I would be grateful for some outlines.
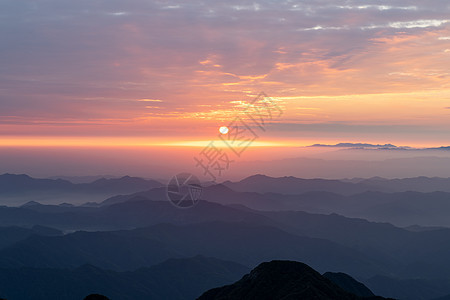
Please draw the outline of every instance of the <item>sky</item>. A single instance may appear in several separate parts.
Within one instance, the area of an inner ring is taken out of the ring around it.
[[[69,0],[0,0],[0,158],[8,161],[8,150],[61,147],[74,150],[80,147],[121,148],[157,147],[164,152],[170,147],[206,146],[209,140],[218,140],[218,128],[229,124],[261,91],[274,100],[283,113],[267,122],[267,130],[258,134],[258,142],[251,147],[295,147],[318,143],[363,142],[423,147],[450,145],[450,2],[442,0],[418,1],[347,1],[327,0],[293,1],[168,1],[129,0],[125,1]]]

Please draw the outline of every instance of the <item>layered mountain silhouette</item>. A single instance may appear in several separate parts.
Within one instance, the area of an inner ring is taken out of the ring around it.
[[[366,180],[356,180],[358,183],[352,183],[334,180],[313,179],[313,180],[290,177],[282,178],[274,178],[261,175],[256,175],[236,183],[224,182],[226,183],[204,187],[202,198],[208,201],[215,202],[227,205],[236,204],[244,205],[250,208],[260,210],[298,210],[323,214],[337,213],[351,217],[357,217],[379,222],[388,222],[404,227],[415,225],[430,226],[450,226],[450,220],[447,216],[450,212],[450,193],[438,190],[449,190],[450,180],[439,178],[425,178],[397,179],[389,180],[377,178]],[[102,202],[100,206],[110,205],[135,199],[148,199],[166,201],[166,193],[164,188],[156,188],[150,190],[129,195],[114,196]],[[392,192],[399,181],[403,182],[397,190],[406,190]],[[422,192],[435,189],[438,191],[430,192]],[[266,192],[274,189],[278,192]],[[409,190],[424,190],[422,191],[407,191]],[[382,186],[377,186],[380,181]]]
[[[413,225],[432,226],[450,226],[448,215],[450,211],[450,179],[421,177],[391,180],[380,178],[345,180],[304,179],[292,177],[284,177],[276,178],[263,175],[255,175],[238,182],[226,182],[222,185],[215,185],[204,188],[203,199],[224,204],[241,204],[254,209],[263,210],[298,210],[316,213],[337,213],[351,217],[357,217],[380,222],[388,222],[404,227]],[[0,176],[0,200],[4,203],[26,204],[22,207],[37,210],[42,207],[37,206],[38,202],[48,203],[48,201],[61,203],[70,199],[79,204],[85,203],[85,208],[111,205],[131,200],[148,199],[166,201],[166,190],[159,182],[126,176],[118,179],[100,179],[88,184],[73,184],[64,180],[34,179],[26,175],[17,175],[5,174]],[[51,207],[55,211],[69,211],[71,204],[64,204]],[[107,198],[107,200],[97,203],[92,201]],[[118,194],[128,194],[120,196],[107,197]],[[0,225],[11,225],[13,224],[4,222]],[[50,212],[50,207],[46,207],[46,212]]]
[[[322,271],[331,270],[340,270],[361,276],[372,276],[376,274],[386,274],[389,270],[387,264],[375,261],[358,251],[327,240],[294,235],[273,227],[235,222],[210,222],[180,226],[162,224],[140,229],[110,232],[77,232],[58,237],[33,236],[0,250],[0,267],[5,268],[35,267],[42,268],[71,268],[88,263],[101,268],[123,271],[133,270],[140,267],[153,265],[173,257],[187,257],[199,254],[236,262],[252,267],[263,261],[281,258],[305,261]]]
[[[164,225],[168,228],[182,229],[184,225],[206,227],[212,222],[222,222],[224,232],[233,233],[244,222],[261,230],[259,237],[264,238],[264,228],[281,230],[280,238],[285,236],[291,246],[296,240],[287,237],[307,237],[330,241],[358,252],[373,262],[378,270],[388,270],[400,278],[426,278],[430,276],[436,276],[434,271],[439,271],[440,276],[450,276],[450,266],[447,259],[450,248],[450,230],[446,229],[429,230],[417,232],[399,228],[388,224],[368,222],[362,219],[353,219],[333,214],[329,215],[311,214],[303,212],[262,212],[239,207],[232,207],[201,201],[195,209],[189,210],[176,209],[166,201],[139,200],[126,202],[98,208],[88,208],[84,207],[64,208],[64,212],[55,212],[54,206],[37,206],[32,208],[14,208],[0,207],[0,223],[31,226],[38,224],[68,230],[79,228],[99,230],[107,230],[153,226],[162,223],[182,225],[182,227]],[[18,251],[8,250],[12,256],[23,252],[21,248],[29,248],[26,259],[37,257],[32,248],[42,244],[40,252],[46,253],[45,243],[55,243],[55,249],[60,249],[59,243],[69,243],[75,246],[65,246],[69,257],[78,257],[73,264],[68,263],[73,259],[63,259],[65,266],[72,267],[89,261],[73,253],[78,247],[77,237],[86,244],[104,239],[115,241],[119,240],[118,234],[109,232],[97,233],[82,232],[41,242],[37,241],[48,237],[29,237],[36,240],[36,243],[24,242],[27,235],[12,240],[4,239],[3,247],[14,247]],[[49,256],[50,265],[62,266],[56,258],[66,252],[65,250]],[[338,265],[336,269],[326,268],[322,270],[341,271],[356,275]],[[143,247],[157,247],[149,242],[140,240],[139,244]],[[128,238],[130,244],[134,238],[124,233],[119,239]],[[27,265],[26,261],[14,260],[14,265]],[[280,258],[282,257],[259,257],[264,260]],[[284,257],[282,258],[304,260],[300,257]],[[385,273],[376,271],[371,275],[381,275]],[[98,265],[102,267],[109,267],[109,263]],[[161,260],[169,258],[169,256],[160,256]],[[150,265],[159,261],[149,260]],[[231,248],[235,244],[231,242],[227,247]],[[203,253],[213,257],[215,253]],[[191,251],[190,255],[202,254]],[[183,251],[183,248],[174,248],[178,251]],[[231,256],[222,258],[234,260]],[[256,241],[258,236],[254,236],[252,240]],[[365,270],[374,270],[371,266]],[[278,249],[275,254],[282,254]],[[12,266],[9,261],[5,266]],[[49,246],[49,254],[53,251]]]
[[[299,194],[312,191],[323,191],[332,192],[349,195],[366,191],[366,188],[357,184],[336,180],[314,179],[305,179],[293,177],[292,176],[275,178],[264,175],[258,174],[246,178],[238,182],[227,181],[223,184],[236,191],[245,192],[252,192],[265,193],[269,192],[285,194]]]
[[[363,283],[377,295],[410,300],[428,300],[450,295],[450,229],[439,227],[425,227],[427,220],[447,220],[449,192],[391,192],[367,191],[354,194],[339,194],[337,189],[348,185],[359,186],[365,179],[335,181],[312,180],[317,186],[301,194],[288,194],[251,191],[252,183],[247,190],[237,191],[224,184],[212,185],[204,188],[204,199],[194,209],[182,210],[174,208],[167,200],[164,186],[107,198],[101,202],[78,206],[68,203],[57,205],[41,204],[35,199],[19,207],[0,206],[0,248],[0,267],[6,275],[13,270],[27,269],[75,271],[81,265],[87,265],[93,270],[124,274],[142,268],[148,268],[172,258],[183,259],[196,256],[211,257],[252,268],[263,261],[278,260],[300,260],[321,272],[334,272],[324,275],[340,287],[360,297],[368,297],[367,291],[352,279]],[[263,175],[263,183],[269,187],[272,181],[285,181],[287,188],[299,189],[300,185],[307,186],[308,180],[292,178],[271,178]],[[407,225],[414,225],[407,220],[421,221],[417,225],[400,228],[391,224],[373,222],[360,218],[351,218],[343,216],[358,216],[383,221],[389,218],[401,220]],[[96,292],[111,297],[116,294],[104,293],[100,290],[84,290],[79,299]],[[424,182],[445,182],[445,179],[426,178]],[[255,188],[260,176],[249,177]],[[385,179],[372,178],[370,182],[391,182]],[[98,186],[107,186],[107,181],[99,181]],[[335,272],[344,272],[352,277]]]
[[[307,265],[299,262],[289,261],[273,261],[263,263],[258,266],[240,280],[233,284],[209,290],[197,299],[200,300],[222,300],[231,299],[235,300],[244,299],[252,300],[291,299],[340,299],[344,300],[365,299],[386,299],[381,297],[376,297],[372,294],[367,297],[361,296],[348,292]],[[351,279],[347,278],[345,283],[348,285]],[[367,291],[371,291],[366,288]]]
[[[30,201],[36,200],[47,203],[59,203],[68,201],[79,204],[86,202],[98,201],[117,194],[126,194],[140,191],[144,191],[149,189],[162,186],[160,182],[153,180],[148,180],[136,177],[125,176],[121,178],[112,178],[108,179],[102,178],[89,183],[81,183],[75,184],[63,179],[36,179],[24,174],[19,175],[11,174],[0,175],[0,201],[5,204],[12,205],[20,205]]]
[[[256,192],[261,193],[270,192],[284,194],[300,194],[308,192],[329,192],[344,195],[350,195],[369,191],[380,192],[389,192],[387,193],[412,191],[428,193],[437,191],[450,192],[450,178],[428,177],[418,177],[398,179],[387,179],[379,177],[375,177],[367,179],[362,178],[350,180],[309,179],[298,178],[293,176],[277,177],[273,177],[257,174],[236,182],[227,181],[223,183],[225,185],[236,191]]]
[[[129,272],[117,272],[106,270],[87,264],[71,270],[66,269],[32,268],[10,269],[0,269],[0,290],[5,298],[16,300],[41,300],[56,299],[61,300],[102,299],[92,295],[97,294],[104,295],[111,299],[136,300],[146,300],[150,299],[159,300],[171,299],[176,300],[193,300],[205,291],[218,285],[229,284],[240,278],[251,269],[235,263],[208,257],[196,256],[191,258],[177,259],[171,259],[148,268],[142,268]],[[87,294],[91,297],[84,298]]]

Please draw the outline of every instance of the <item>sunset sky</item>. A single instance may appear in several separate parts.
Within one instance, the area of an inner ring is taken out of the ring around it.
[[[88,146],[92,147],[192,145],[198,146],[217,137],[219,127],[227,124],[250,101],[261,91],[276,99],[284,112],[260,138],[261,145],[302,146],[317,143],[364,142],[416,146],[450,146],[450,1],[347,1],[321,0],[299,1],[131,1],[1,0],[0,5],[0,147],[70,146]]]

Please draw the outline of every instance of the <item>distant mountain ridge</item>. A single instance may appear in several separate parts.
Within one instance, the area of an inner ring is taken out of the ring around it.
[[[266,191],[270,190],[273,185],[277,191],[275,180],[267,176],[267,182],[263,181],[253,185],[238,184],[243,191],[237,191],[224,184],[217,184],[203,188],[202,198],[208,201],[228,205],[243,205],[251,209],[260,210],[304,211],[312,213],[328,214],[335,213],[351,217],[362,218],[378,222],[389,222],[402,227],[408,227],[416,225],[442,227],[450,227],[450,220],[448,216],[450,212],[450,192],[388,192],[366,191],[350,195],[342,195],[334,192],[324,191],[308,191],[300,185],[309,185],[302,180],[297,182],[297,178],[288,178],[286,187],[279,188],[277,192],[256,192],[262,185]],[[160,201],[167,201],[166,188],[158,188],[147,191],[135,193],[130,195],[123,195],[111,197],[97,205],[102,206],[110,205],[133,200],[134,201],[149,199]],[[315,180],[314,187],[310,190],[314,190],[323,185],[324,190],[328,186],[328,181]],[[294,194],[286,194],[278,192],[289,190],[293,186],[293,192],[298,191],[304,193]],[[382,179],[373,179],[380,182]],[[331,186],[335,186],[334,180]],[[442,179],[444,183],[448,180]],[[412,179],[412,183],[417,179]]]
[[[226,181],[222,184],[235,191],[242,192],[275,193],[296,195],[315,191],[334,193],[347,196],[368,191],[390,193],[412,191],[428,193],[438,191],[450,192],[450,178],[428,177],[418,177],[398,179],[386,179],[378,177],[354,180],[324,179],[305,179],[292,176],[274,177],[258,174],[248,177],[236,182]],[[60,199],[58,203],[67,202],[66,197],[76,199],[77,205],[88,201],[81,202],[88,195],[101,199],[118,197],[116,199],[111,199],[110,203],[106,202],[103,204],[109,204],[121,202],[119,194],[127,194],[147,191],[161,187],[158,200],[165,196],[164,184],[157,181],[135,177],[125,176],[120,178],[98,179],[90,183],[81,183],[75,184],[63,179],[36,179],[24,174],[19,175],[9,174],[2,174],[0,178],[0,201],[11,199],[20,205],[32,201],[37,201],[44,204],[47,198],[52,199]]]
[[[450,146],[430,147],[426,147],[422,148],[407,146],[398,146],[391,144],[380,144],[360,143],[356,143],[343,142],[335,144],[314,144],[306,147],[314,147],[337,148],[361,148],[376,149],[385,150],[389,149],[398,150],[417,150],[421,151],[432,150],[450,150]]]
[[[149,180],[136,177],[124,176],[120,178],[101,178],[89,183],[73,183],[69,181],[61,179],[43,179],[33,178],[25,174],[21,174],[19,175],[6,173],[0,176],[0,193],[5,194],[23,192],[24,190],[33,192],[45,190],[79,192],[100,192],[110,188],[113,191],[140,189],[147,189],[162,186],[162,184],[154,180]]]
[[[353,178],[355,177],[366,178],[377,176],[388,178],[405,178],[421,176],[425,176],[432,177],[436,176],[446,178],[450,176],[450,152],[446,149],[410,149],[388,148],[384,149],[364,148],[324,148],[323,151],[340,149],[327,154],[295,157],[291,158],[273,157],[267,160],[242,161],[234,165],[232,170],[226,173],[235,178],[243,174],[256,173],[263,173],[274,177],[293,176],[300,178],[326,178],[330,179],[341,178]],[[313,152],[315,148],[312,148],[308,151]]]
[[[94,201],[119,194],[127,194],[140,191],[144,191],[153,188],[163,186],[160,182],[153,180],[148,180],[136,177],[125,176],[120,178],[98,179],[90,183],[73,183],[69,181],[61,179],[36,179],[24,174],[16,175],[7,173],[0,176],[0,202],[6,203],[10,205],[19,205],[33,200],[35,201],[56,203],[56,201],[63,202],[71,202],[80,204],[87,201],[82,199],[89,199],[89,201]]]
[[[224,181],[224,185],[236,191],[255,192],[263,193],[268,192],[286,194],[298,194],[317,191],[324,192],[330,192],[345,195],[350,195],[369,191],[390,193],[397,192],[415,191],[420,192],[434,192],[439,191],[446,192],[450,192],[450,178],[430,177],[421,176],[417,177],[398,179],[387,179],[379,177],[374,177],[366,179],[360,179],[354,182],[347,180],[338,180],[322,179],[318,178],[314,179],[305,179],[292,176],[276,177],[266,176],[268,175],[256,174],[236,182]]]
[[[366,148],[380,148],[384,149],[389,148],[400,148],[396,146],[391,144],[386,144],[382,145],[378,144],[360,143],[339,143],[334,145],[326,144],[314,144],[307,147],[322,147],[339,148],[343,148],[341,147],[348,148],[355,148],[353,147],[361,148],[359,147]]]

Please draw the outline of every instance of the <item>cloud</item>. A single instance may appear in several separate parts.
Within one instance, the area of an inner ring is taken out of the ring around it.
[[[137,101],[146,102],[163,102],[163,100],[157,99],[150,99],[144,98],[146,99],[140,99]]]
[[[390,27],[399,29],[404,28],[408,29],[411,28],[419,28],[434,27],[438,27],[449,22],[450,20],[444,19],[446,20],[419,20],[403,22],[391,22],[389,25]]]
[[[193,123],[196,117],[212,120],[219,114],[226,116],[236,103],[231,101],[247,101],[256,91],[265,90],[269,95],[286,97],[307,96],[335,96],[356,94],[401,93],[449,88],[448,64],[449,8],[445,1],[371,1],[367,2],[326,0],[297,2],[289,1],[178,1],[79,1],[39,0],[31,2],[23,0],[3,0],[0,5],[1,46],[0,51],[0,88],[1,92],[0,113],[1,118],[19,118],[23,123],[34,118],[51,123],[98,123],[99,127],[116,122],[120,127],[125,120],[147,124],[152,120],[190,118]],[[310,118],[326,118],[322,111],[306,112],[299,113],[308,113]],[[302,103],[291,103],[290,107],[302,107]],[[23,132],[30,129],[24,125]]]

